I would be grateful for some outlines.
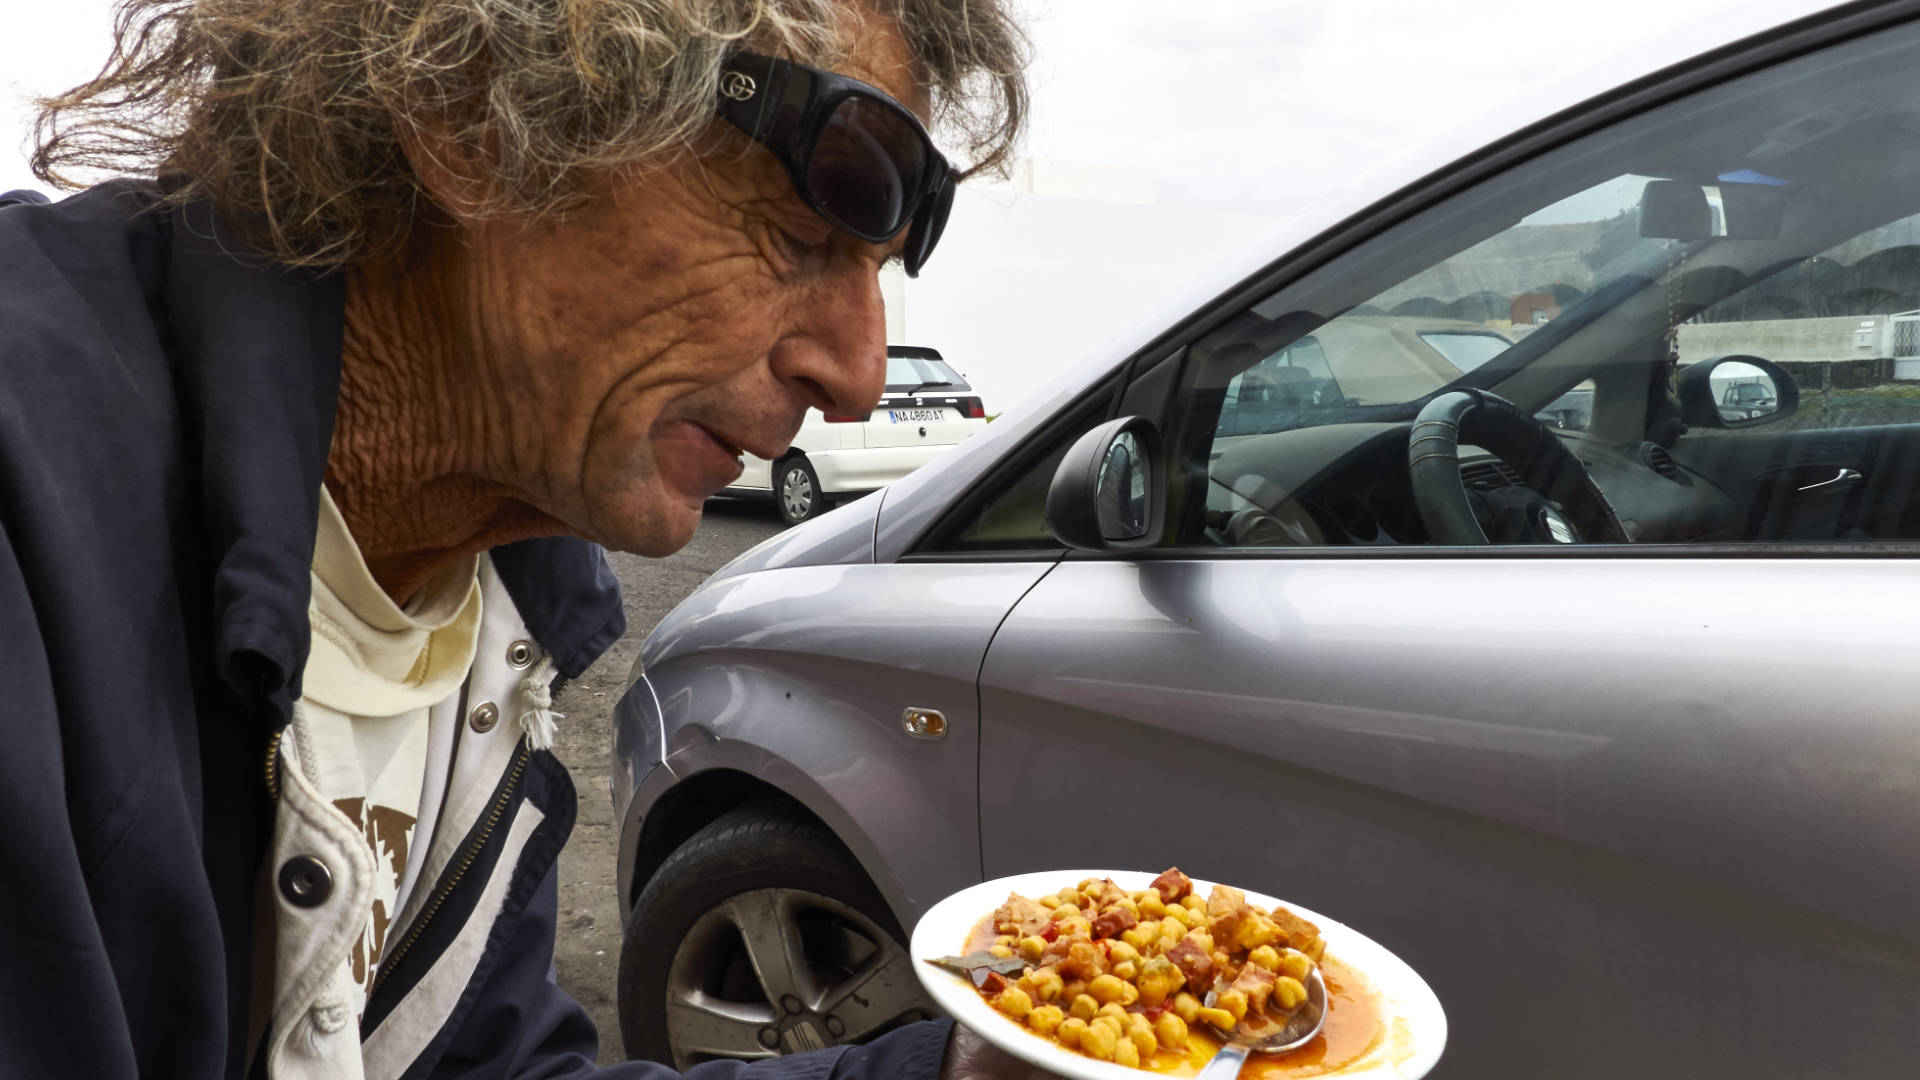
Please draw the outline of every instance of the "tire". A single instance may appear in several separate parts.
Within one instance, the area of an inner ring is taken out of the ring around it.
[[[790,525],[798,524],[819,515],[827,509],[827,500],[820,487],[817,474],[806,457],[798,455],[780,462],[775,466],[773,478],[773,493],[776,506],[783,520]]]
[[[756,804],[735,809],[705,827],[669,856],[642,891],[627,924],[620,960],[619,1017],[627,1054],[685,1068],[719,1058],[766,1058],[843,1043],[864,1042],[904,1023],[936,1015],[916,980],[897,921],[858,863],[830,831],[775,804]]]

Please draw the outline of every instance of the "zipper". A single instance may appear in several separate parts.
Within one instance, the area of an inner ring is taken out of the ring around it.
[[[532,753],[524,736],[520,741],[516,753],[496,795],[485,815],[478,833],[462,852],[404,938],[394,950],[382,959],[367,996],[370,1002],[400,960],[418,939],[476,859],[491,837],[514,794]]]
[[[279,800],[278,767],[279,750],[285,729],[283,728],[274,732],[270,739],[265,764],[265,778],[266,788],[272,803],[277,804]]]

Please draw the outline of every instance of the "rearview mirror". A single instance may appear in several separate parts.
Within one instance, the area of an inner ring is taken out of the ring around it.
[[[1779,235],[1784,220],[1785,200],[1783,188],[1767,184],[1725,182],[1704,186],[1684,181],[1660,180],[1647,182],[1641,198],[1639,232],[1642,237],[1694,241],[1716,236],[1736,240],[1774,239]]]
[[[1157,541],[1164,513],[1164,491],[1157,472],[1161,461],[1159,433],[1151,421],[1138,417],[1127,417],[1105,423],[1086,433],[1072,445],[1058,466],[1046,498],[1045,519],[1050,530],[1061,543],[1080,550],[1130,550],[1149,546]]]
[[[1733,355],[1690,364],[1678,373],[1677,386],[1682,408],[1682,417],[1689,426],[1707,428],[1741,428],[1762,425],[1793,415],[1798,405],[1798,387],[1791,375],[1774,363],[1755,356]]]

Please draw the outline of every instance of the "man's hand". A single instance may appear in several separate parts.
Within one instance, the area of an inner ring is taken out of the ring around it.
[[[940,1076],[942,1080],[1060,1080],[1056,1075],[1029,1064],[998,1049],[964,1026],[955,1023]]]

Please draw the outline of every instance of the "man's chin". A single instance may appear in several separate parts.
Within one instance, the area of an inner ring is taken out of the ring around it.
[[[602,544],[610,549],[651,558],[662,558],[675,554],[691,542],[702,520],[705,500],[677,493],[643,508],[636,508],[632,513],[618,515],[603,532]]]

